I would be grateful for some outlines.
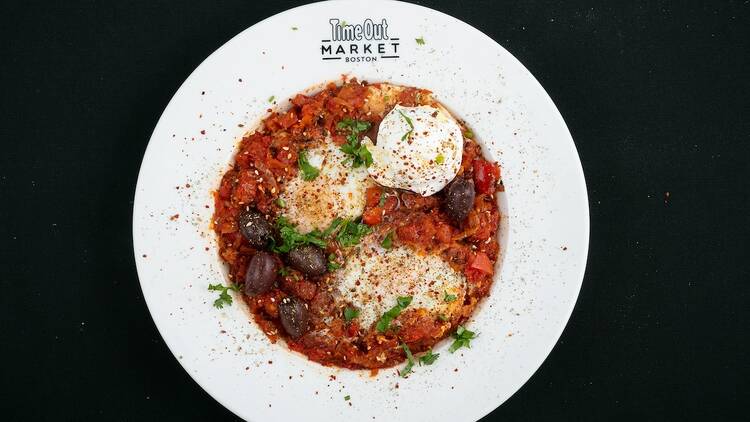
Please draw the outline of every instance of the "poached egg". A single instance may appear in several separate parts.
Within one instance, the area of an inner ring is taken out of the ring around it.
[[[301,174],[294,179],[288,182],[284,192],[280,196],[286,206],[283,213],[291,222],[296,224],[299,231],[305,233],[317,229],[326,229],[336,217],[353,219],[362,215],[365,205],[365,192],[367,188],[373,185],[364,167],[353,168],[347,162],[347,155],[328,138],[323,146],[307,150],[306,155],[309,163],[314,167],[320,170],[318,175],[315,179],[308,181],[303,180]]]
[[[371,178],[383,186],[408,190],[426,196],[434,194],[442,189],[455,178],[461,165],[463,149],[463,137],[460,126],[447,110],[440,106],[422,105],[414,107],[396,106],[386,114],[380,124],[376,144],[366,137],[362,142],[372,154],[373,162],[368,171]]]
[[[412,301],[408,309],[423,309],[436,317],[442,315],[449,317],[460,310],[466,290],[466,281],[464,276],[450,267],[451,266],[437,255],[418,255],[406,247],[398,246],[386,251],[379,246],[374,237],[370,236],[353,254],[348,257],[345,266],[333,273],[332,284],[340,300],[350,304],[360,310],[359,321],[362,327],[369,327],[387,311],[395,305],[399,296],[412,296]],[[455,295],[458,299],[449,303],[444,300],[446,294]]]

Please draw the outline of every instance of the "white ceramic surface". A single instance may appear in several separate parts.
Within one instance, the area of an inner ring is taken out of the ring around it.
[[[416,5],[397,2],[334,1],[303,6],[268,18],[236,36],[204,61],[178,90],[158,122],[144,156],[136,191],[133,220],[134,253],[144,297],[161,335],[182,366],[210,395],[236,414],[250,421],[290,420],[321,421],[409,420],[452,421],[477,420],[501,404],[525,383],[553,348],[572,312],[585,270],[589,232],[588,205],[583,172],[569,130],[543,88],[515,58],[484,34],[450,16]],[[211,306],[217,294],[207,291],[208,283],[227,283],[209,224],[213,208],[211,193],[230,162],[239,137],[265,116],[268,108],[286,108],[288,97],[345,74],[372,82],[385,81],[430,89],[453,112],[467,121],[491,158],[501,163],[506,193],[500,204],[506,210],[501,236],[505,249],[492,292],[467,326],[480,334],[471,347],[450,355],[445,341],[435,350],[442,355],[432,367],[418,367],[408,379],[399,378],[391,368],[372,378],[367,372],[326,368],[288,351],[283,343],[272,345],[249,318],[240,301],[220,311]],[[385,19],[387,40],[336,41],[330,18],[361,25],[368,17],[375,24]],[[333,59],[337,45],[357,45],[358,52]],[[344,57],[376,57],[353,63]]]

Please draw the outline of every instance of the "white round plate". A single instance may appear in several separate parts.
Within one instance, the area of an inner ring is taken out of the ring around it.
[[[215,399],[242,418],[253,421],[287,420],[326,421],[407,420],[466,421],[479,419],[504,402],[528,380],[553,348],[572,312],[585,270],[589,233],[588,204],[584,178],[573,140],[557,109],[539,83],[513,56],[477,29],[442,13],[410,3],[334,1],[311,4],[280,13],[245,30],[208,57],[180,87],[158,122],[145,153],[136,190],[133,220],[134,251],[142,290],[152,316],[164,340],[183,367]],[[445,341],[436,348],[440,357],[434,365],[417,367],[408,379],[399,378],[394,369],[383,370],[375,377],[366,372],[324,367],[288,350],[282,342],[271,344],[250,319],[241,299],[219,311],[211,305],[217,294],[206,289],[209,283],[227,283],[209,224],[213,210],[212,192],[231,162],[237,141],[266,115],[269,108],[287,108],[289,97],[327,81],[337,80],[344,74],[371,82],[385,81],[428,89],[472,128],[489,156],[501,164],[506,193],[500,201],[505,213],[501,230],[502,257],[493,289],[467,326],[480,334],[470,348],[451,354]],[[343,42],[331,19],[362,26],[356,39]]]

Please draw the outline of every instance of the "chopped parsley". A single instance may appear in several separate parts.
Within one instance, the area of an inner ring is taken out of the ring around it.
[[[457,298],[457,296],[452,294],[450,294],[446,291],[444,295],[444,300],[446,303],[450,303],[455,301]]]
[[[209,291],[216,291],[220,292],[219,298],[214,301],[213,306],[218,309],[222,309],[226,305],[228,306],[232,304],[233,300],[231,295],[228,292],[229,290],[238,291],[240,290],[238,286],[233,285],[227,286],[220,284],[213,285],[209,285],[208,288]]]
[[[268,102],[271,103],[274,101],[275,97],[273,94],[272,97],[271,95],[268,99]]]
[[[329,272],[331,272],[342,267],[341,266],[337,261],[336,263],[336,255],[332,253],[328,256],[328,260],[327,267]]]
[[[319,174],[320,170],[312,166],[309,162],[306,155],[305,151],[300,151],[298,157],[298,164],[299,168],[302,173],[303,180],[308,181],[314,180]]]
[[[341,226],[336,235],[336,239],[342,247],[350,247],[359,243],[364,236],[373,232],[369,225],[363,224],[358,220],[354,221],[346,219],[341,221],[340,226]]]
[[[392,308],[383,314],[381,318],[378,321],[376,327],[379,332],[383,333],[387,331],[390,327],[391,322],[407,307],[408,307],[412,300],[412,296],[406,296],[402,297],[397,297],[397,305]]]
[[[473,132],[471,130],[467,129],[463,132],[463,136],[466,138],[473,138],[474,136]]]
[[[416,38],[415,40],[418,45],[424,45],[425,43],[425,41],[423,37],[418,37],[420,38]]]
[[[444,154],[438,154],[436,157],[435,162],[440,165],[444,163],[445,159],[443,155]]]
[[[349,322],[354,319],[358,317],[361,311],[355,308],[347,307],[344,310],[344,318],[346,322]]]
[[[454,341],[449,348],[449,352],[452,353],[461,348],[464,347],[470,348],[470,341],[475,338],[476,338],[476,334],[473,332],[460,325],[459,325],[456,332],[453,335]]]
[[[311,244],[318,246],[322,248],[326,246],[326,243],[321,233],[316,230],[306,234],[302,234],[298,232],[293,224],[289,220],[282,216],[277,219],[277,226],[282,242],[280,245],[273,244],[272,251],[279,253],[287,253],[294,248],[302,245]]]
[[[286,202],[280,197],[279,196],[276,200],[276,203],[279,207],[284,208],[286,207]]]
[[[331,234],[335,232],[344,221],[345,220],[339,217],[336,217],[331,223],[327,229],[323,231],[322,236],[324,238],[328,238]]]
[[[346,117],[336,124],[339,130],[345,130],[347,129],[356,134],[367,131],[371,126],[370,122],[358,120]]]
[[[286,276],[290,274],[289,269],[288,267],[282,266],[281,266],[278,271],[278,274],[282,276]]]
[[[351,399],[350,395],[346,395],[344,398],[345,401],[349,401]]]
[[[409,348],[405,343],[401,343],[401,346],[407,358],[407,363],[403,369],[398,372],[400,376],[405,378],[408,374],[412,372],[413,367],[415,363],[413,356]]]
[[[384,190],[383,192],[381,192],[378,205],[379,207],[383,207],[384,206],[386,199],[386,195]]]
[[[390,231],[381,242],[381,246],[385,249],[389,249],[392,247],[393,235],[394,231]]]
[[[341,151],[351,156],[352,164],[354,168],[362,166],[369,167],[372,163],[372,156],[369,150],[360,141],[359,135],[369,129],[371,125],[369,122],[349,118],[345,118],[337,123],[337,128],[342,131],[350,133],[347,136],[347,143],[340,147]]]
[[[297,31],[298,29],[298,27],[294,26],[290,28],[294,31]]]
[[[449,320],[449,319],[446,315],[442,314],[439,314],[438,317],[441,321],[445,322]]]
[[[400,110],[398,110],[399,113],[406,122],[410,128],[410,130],[403,135],[401,139],[403,141],[410,137],[412,134],[414,130],[414,126],[412,120],[407,116]]]
[[[437,359],[439,357],[439,353],[437,354],[433,353],[431,347],[423,356],[419,357],[420,364],[429,365],[433,364]]]

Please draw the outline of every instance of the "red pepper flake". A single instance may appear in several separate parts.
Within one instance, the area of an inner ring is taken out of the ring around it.
[[[143,254],[142,257],[145,258],[148,256],[145,254]]]
[[[172,221],[174,221],[178,219],[179,218],[179,214],[176,214],[170,217],[171,222]]]
[[[205,135],[206,133],[206,131],[204,130],[202,130],[200,131],[201,135]]]
[[[242,78],[239,78],[238,80],[239,82],[243,82]]]
[[[202,90],[201,95],[205,95],[205,91],[203,91]]]

